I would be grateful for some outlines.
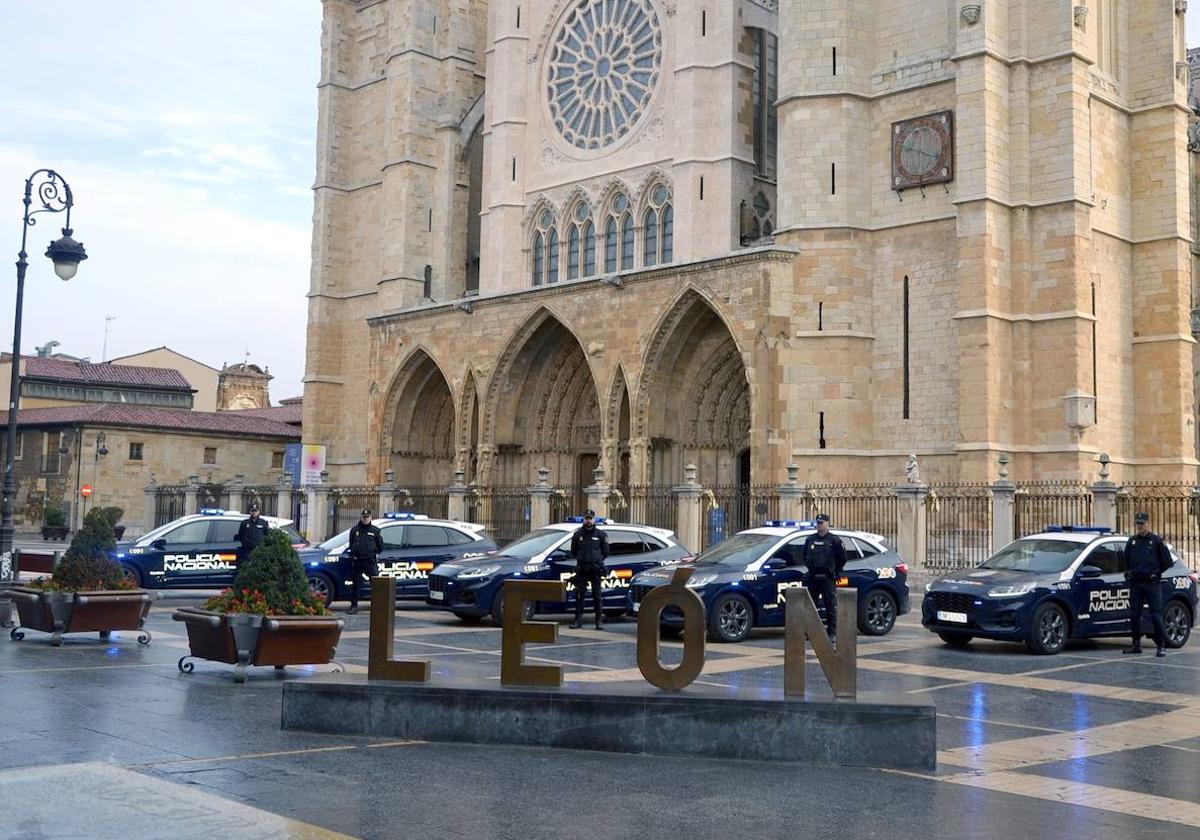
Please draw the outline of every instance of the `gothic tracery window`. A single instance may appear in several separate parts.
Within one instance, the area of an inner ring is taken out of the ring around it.
[[[531,279],[534,286],[559,282],[559,243],[555,215],[549,208],[540,211],[536,218],[531,244]]]
[[[671,204],[670,191],[665,184],[658,183],[650,189],[642,221],[643,239],[643,265],[648,267],[673,261],[673,208]]]

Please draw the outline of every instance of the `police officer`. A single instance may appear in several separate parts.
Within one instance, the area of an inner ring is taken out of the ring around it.
[[[1164,541],[1149,529],[1149,514],[1140,511],[1135,517],[1135,533],[1128,541],[1126,548],[1127,569],[1125,576],[1130,588],[1130,624],[1132,645],[1122,651],[1126,654],[1141,654],[1141,648],[1143,603],[1148,605],[1153,628],[1153,637],[1157,647],[1156,656],[1165,657],[1165,629],[1162,615],[1163,605],[1161,583],[1161,576],[1172,566],[1174,562]]]
[[[363,509],[360,520],[351,530],[349,536],[349,547],[352,567],[349,616],[356,614],[358,602],[361,577],[365,575],[369,579],[377,574],[377,558],[383,550],[384,545],[380,529],[371,522],[371,510]]]
[[[237,561],[240,565],[262,541],[269,530],[269,524],[259,516],[259,508],[257,504],[251,504],[249,511],[249,518],[242,521],[234,539],[240,544],[237,553]]]
[[[807,585],[818,607],[824,606],[827,630],[831,641],[836,643],[837,621],[837,580],[842,575],[846,561],[845,548],[840,538],[829,532],[829,515],[821,513],[816,518],[817,532],[806,539],[802,551],[803,564],[808,567],[809,579]]]
[[[605,561],[609,555],[608,536],[596,527],[594,510],[585,511],[583,526],[572,535],[571,552],[576,561],[576,574],[572,580],[576,595],[575,619],[570,628],[581,628],[585,595],[590,582],[594,604],[595,626],[598,631],[603,626],[602,579]]]

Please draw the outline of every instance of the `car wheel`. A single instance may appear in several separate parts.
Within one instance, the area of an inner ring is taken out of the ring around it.
[[[971,634],[962,632],[952,631],[939,631],[937,634],[945,644],[957,648],[964,648],[969,645],[973,638]]]
[[[1164,612],[1164,623],[1166,638],[1166,646],[1173,649],[1182,648],[1189,638],[1192,627],[1192,621],[1190,613],[1185,604],[1176,598],[1168,603]]]
[[[893,629],[897,615],[897,603],[890,593],[882,589],[875,589],[869,593],[859,609],[858,627],[860,632],[867,635],[876,636],[886,635]]]
[[[140,571],[134,567],[123,563],[120,565],[123,578],[128,582],[139,588],[143,586]]]
[[[503,626],[503,605],[504,601],[503,592],[503,587],[501,587],[493,598],[491,612],[491,616],[494,623],[499,626]],[[524,606],[522,619],[527,621],[531,619],[535,612],[535,606],[534,602],[525,601],[523,605]]]
[[[1035,611],[1027,642],[1029,649],[1038,655],[1050,655],[1058,653],[1065,645],[1068,638],[1068,624],[1066,615],[1059,605],[1052,603],[1047,603],[1042,605]]]
[[[481,623],[483,616],[455,611],[453,611],[454,616],[464,623],[467,624],[472,625]]]
[[[709,638],[715,641],[730,643],[743,641],[749,634],[754,622],[753,610],[748,600],[743,596],[731,593],[720,596],[716,601],[708,621],[708,630]]]
[[[333,600],[336,589],[334,582],[328,575],[318,572],[308,574],[308,584],[311,593],[319,598],[326,607],[329,607]]]

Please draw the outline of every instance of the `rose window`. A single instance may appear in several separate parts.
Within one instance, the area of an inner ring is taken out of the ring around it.
[[[551,116],[555,126],[567,142],[580,149],[595,150],[609,146],[628,134],[641,118],[658,82],[662,57],[662,38],[658,19],[650,0],[581,0],[568,14],[557,36],[549,58],[547,91]]]

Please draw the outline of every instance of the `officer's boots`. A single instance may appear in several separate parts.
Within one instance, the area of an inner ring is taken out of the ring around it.
[[[582,629],[582,615],[577,615],[573,622],[569,625],[569,629]]]

